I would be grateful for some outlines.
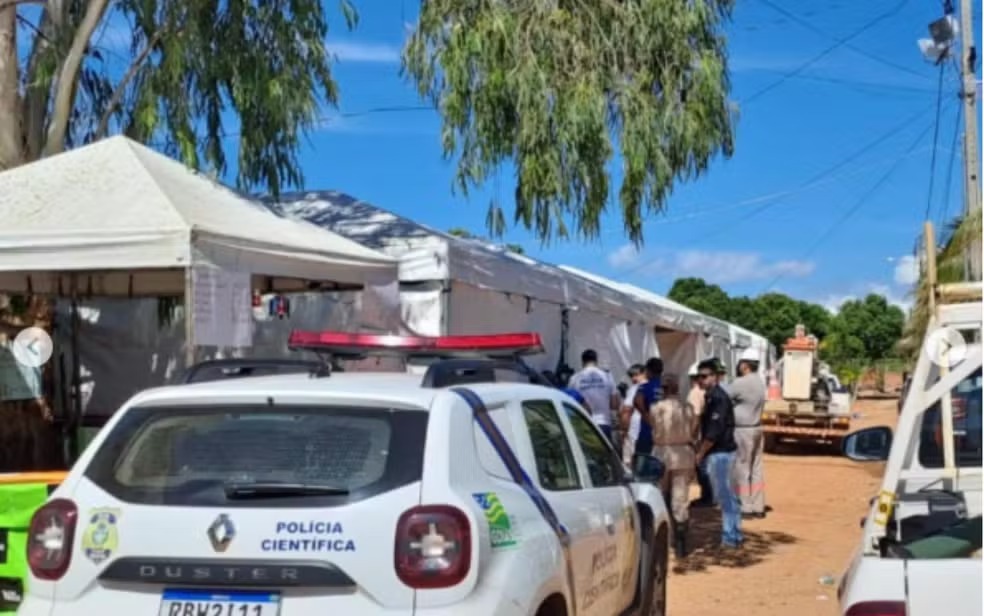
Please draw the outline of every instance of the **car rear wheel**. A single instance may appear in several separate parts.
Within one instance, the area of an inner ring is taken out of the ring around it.
[[[669,549],[667,528],[663,526],[658,532],[653,542],[649,558],[650,564],[646,573],[649,583],[649,590],[641,613],[647,616],[665,616],[667,603],[668,547]]]

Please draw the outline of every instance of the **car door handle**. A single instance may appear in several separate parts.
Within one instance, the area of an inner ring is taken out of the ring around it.
[[[616,532],[616,526],[614,518],[609,514],[604,514],[604,523],[608,533],[613,536]]]

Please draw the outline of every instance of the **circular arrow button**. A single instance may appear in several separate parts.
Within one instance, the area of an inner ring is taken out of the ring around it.
[[[928,354],[930,360],[936,365],[951,368],[963,361],[966,357],[967,347],[964,337],[958,330],[947,327],[943,327],[932,332],[928,338],[924,347],[924,352]]]
[[[30,327],[19,332],[12,345],[12,352],[16,360],[23,365],[34,368],[42,366],[51,358],[53,351],[53,341],[46,331],[38,327]]]

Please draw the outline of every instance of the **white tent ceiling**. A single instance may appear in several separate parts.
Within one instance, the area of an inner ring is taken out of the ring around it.
[[[79,272],[87,274],[87,292],[98,295],[167,293],[184,289],[183,270],[193,264],[202,263],[270,277],[289,290],[289,279],[361,285],[368,280],[396,279],[396,260],[322,228],[276,215],[263,206],[165,156],[123,137],[114,137],[0,174],[0,290],[12,291],[55,292],[65,287],[58,273]]]

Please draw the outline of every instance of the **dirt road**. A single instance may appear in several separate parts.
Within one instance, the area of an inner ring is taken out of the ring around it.
[[[859,539],[859,522],[869,500],[877,491],[883,464],[860,464],[816,451],[799,453],[788,451],[781,455],[766,456],[767,503],[774,509],[766,519],[742,522],[746,537],[746,547],[738,554],[721,554],[713,547],[719,536],[719,519],[714,511],[695,511],[692,532],[693,552],[683,565],[672,563],[668,591],[669,613],[674,616],[725,616],[731,614],[754,616],[837,616],[836,585]],[[854,410],[862,415],[851,428],[871,425],[895,425],[896,400],[859,400]],[[826,585],[819,581],[826,576],[832,576],[836,582]]]

